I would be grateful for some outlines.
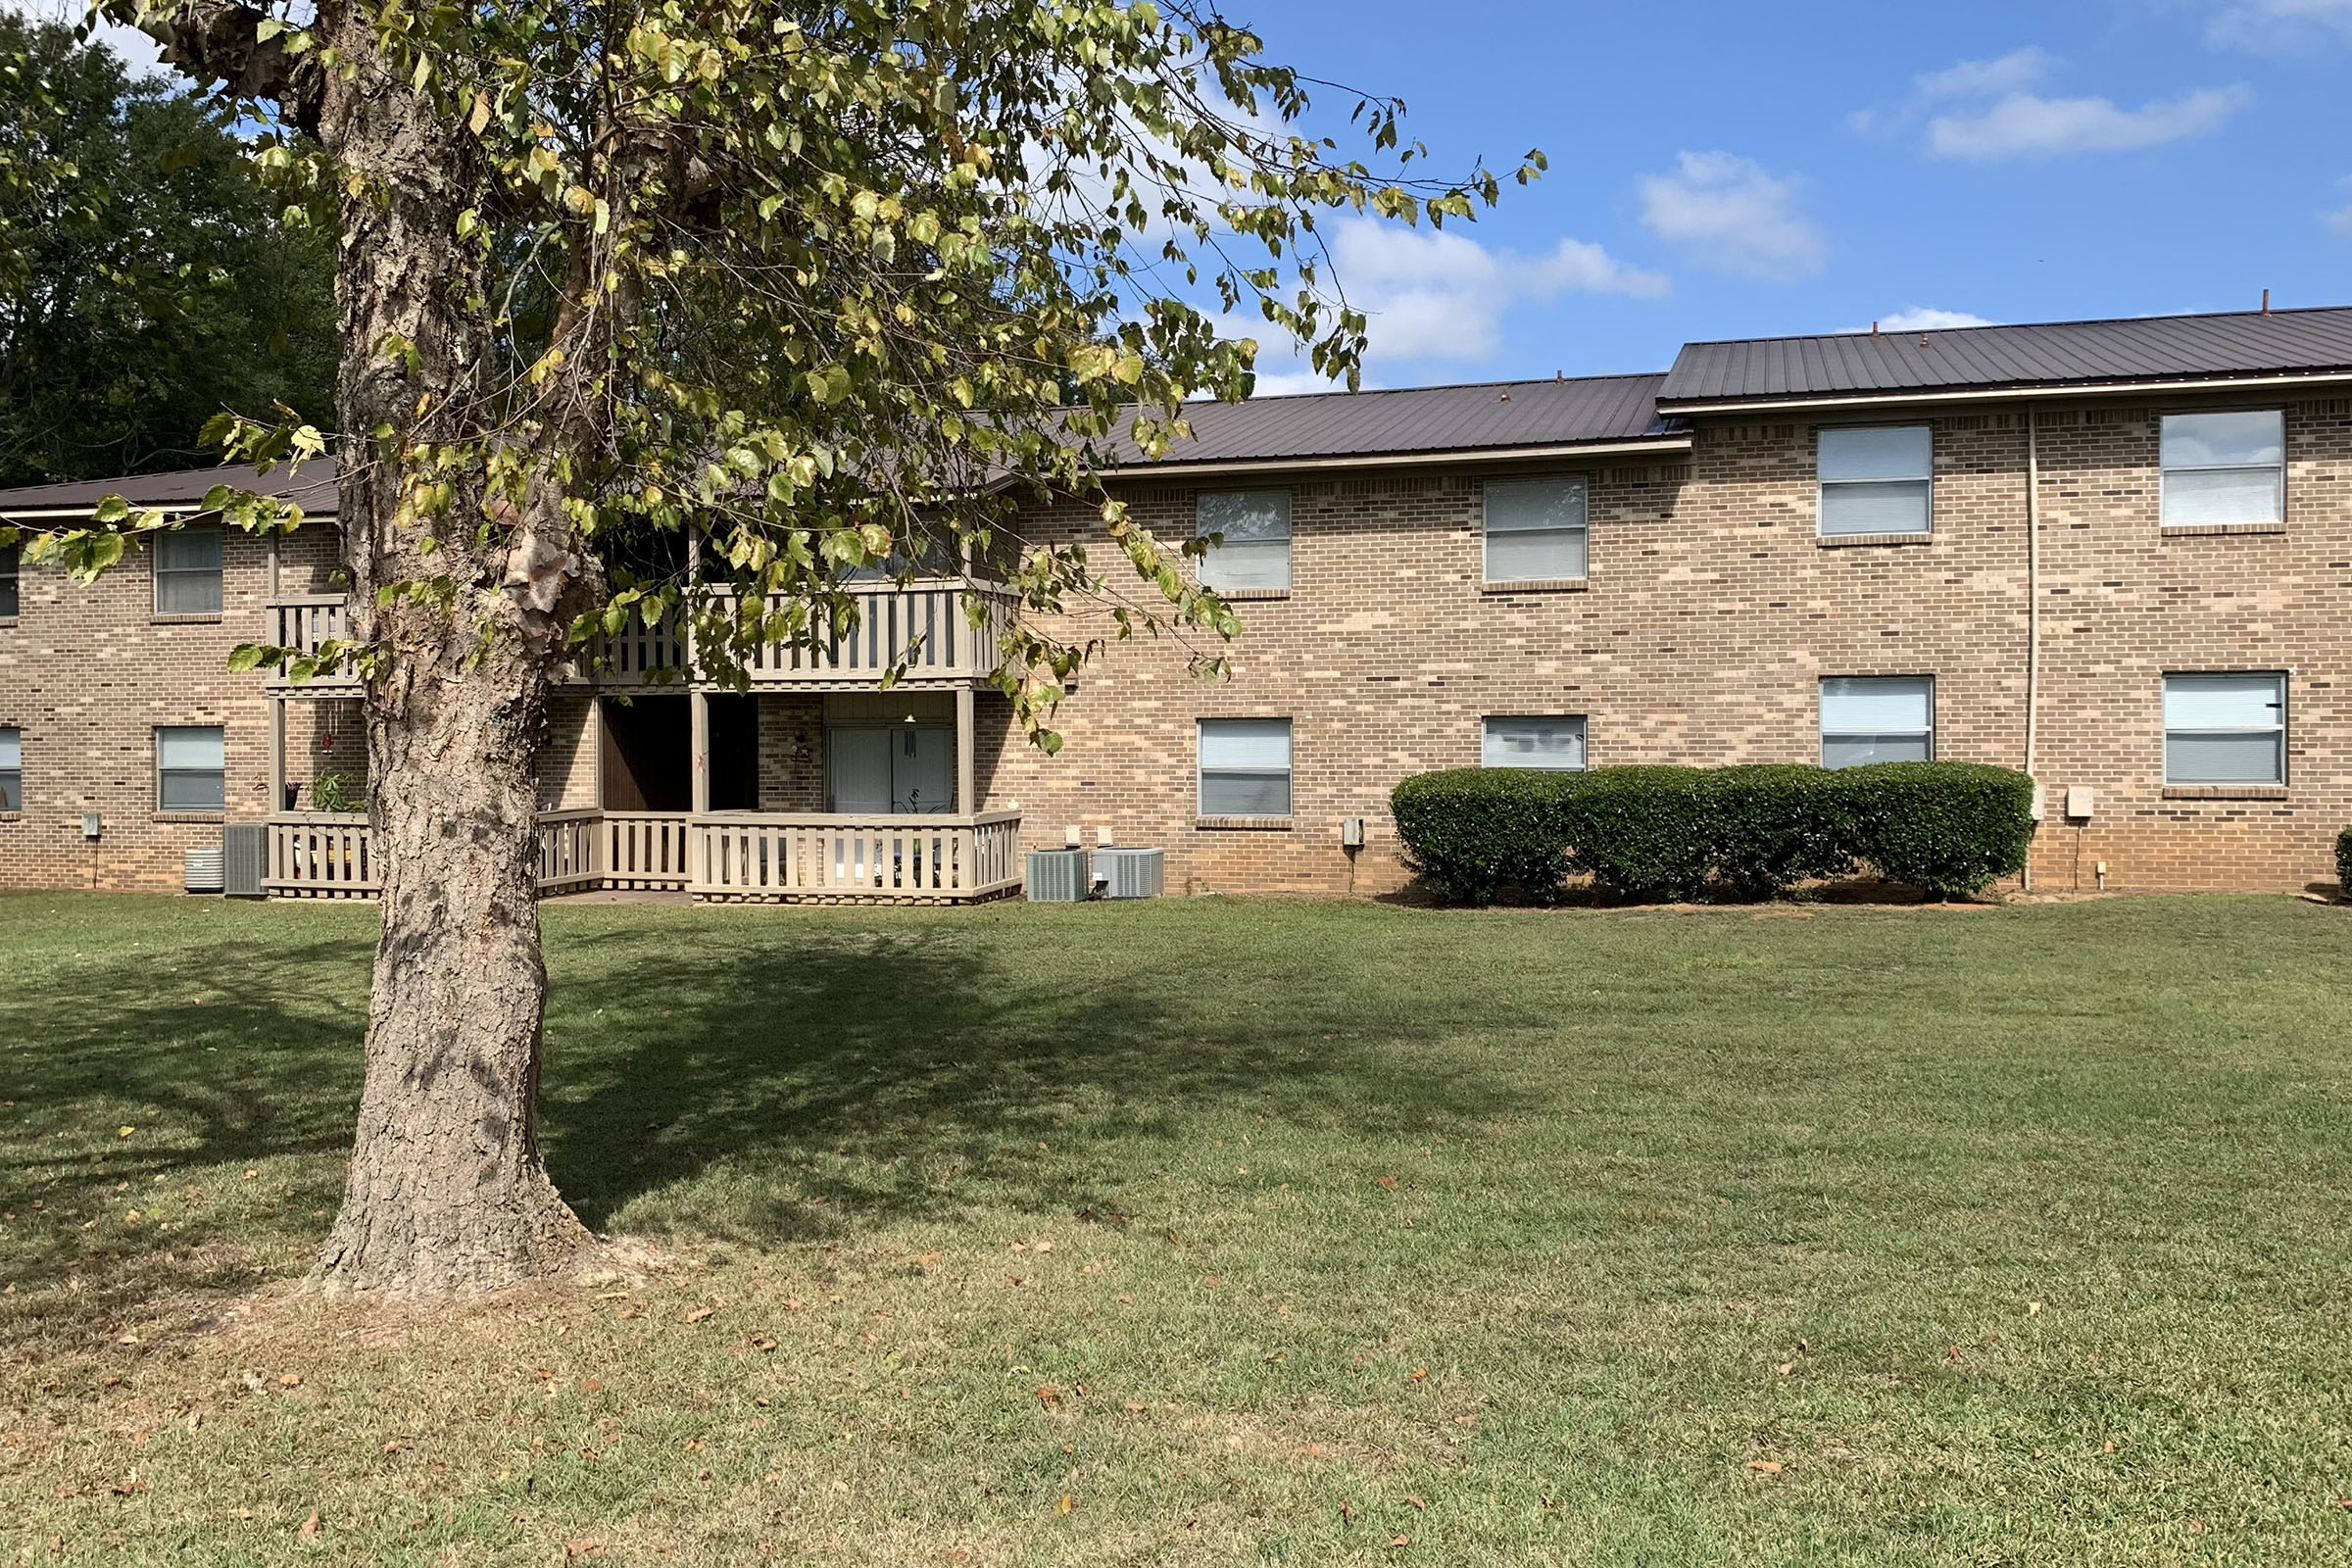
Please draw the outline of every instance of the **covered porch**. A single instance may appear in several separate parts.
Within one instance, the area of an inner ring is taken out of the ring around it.
[[[967,686],[950,690],[736,694],[703,692],[567,693],[555,703],[542,767],[535,868],[542,896],[604,890],[685,894],[699,901],[971,903],[1009,896],[1021,886],[1018,808],[983,809],[983,781],[995,751],[979,734],[978,694]],[[380,864],[365,813],[285,809],[270,818],[263,888],[271,897],[369,898],[381,889]]]

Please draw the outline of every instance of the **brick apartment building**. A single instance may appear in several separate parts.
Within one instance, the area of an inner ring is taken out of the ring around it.
[[[967,588],[1010,614],[1004,595],[960,579],[871,585],[859,633],[840,646],[773,658],[746,696],[643,687],[644,669],[684,657],[665,637],[635,634],[555,705],[543,778],[542,884],[684,888],[706,898],[984,899],[1018,887],[1019,849],[1097,839],[1165,850],[1169,890],[1379,892],[1406,880],[1384,802],[1401,776],[1434,767],[1950,758],[2029,768],[2046,792],[2031,873],[2039,887],[2301,889],[2332,881],[2332,838],[2352,815],[2352,308],[1688,345],[1667,373],[1269,399],[1192,410],[1195,439],[1166,461],[1112,466],[1106,482],[1162,535],[1219,534],[1202,570],[1243,614],[1230,681],[1202,685],[1165,641],[1114,645],[1059,713],[1060,755],[1027,749],[985,679],[994,646],[956,612]],[[192,527],[85,589],[0,556],[0,886],[178,887],[186,849],[220,842],[224,824],[266,822],[270,892],[367,893],[374,881],[364,815],[365,760],[355,688],[225,672],[235,643],[314,644],[342,624],[329,529],[272,543]],[[0,493],[0,516],[84,514],[101,493],[193,514],[211,471]],[[1094,509],[1072,502],[1026,513],[1029,538],[1088,537]],[[877,676],[907,646],[920,650],[905,683],[883,692]],[[331,473],[311,467],[311,512],[331,514]]]

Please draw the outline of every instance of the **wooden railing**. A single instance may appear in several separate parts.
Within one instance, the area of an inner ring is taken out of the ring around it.
[[[593,809],[540,812],[536,826],[536,881],[541,895],[596,889],[602,886],[600,812]]]
[[[965,816],[858,816],[840,814],[713,813],[691,819],[696,841],[692,892],[706,899],[760,902],[813,899],[957,902],[1001,896],[1021,885],[1017,811],[994,811]]]
[[[806,643],[760,647],[746,671],[755,688],[793,689],[875,686],[892,667],[904,664],[902,680],[910,686],[985,678],[999,662],[999,640],[1010,621],[1017,599],[1009,590],[987,584],[977,585],[986,610],[977,628],[966,614],[965,596],[973,587],[956,579],[919,579],[905,586],[886,581],[851,583],[846,589],[858,603],[858,618],[849,633],[820,635]],[[604,664],[590,677],[600,684],[627,686],[683,680],[689,663],[683,640],[666,624],[650,629],[633,624],[619,635],[598,640],[591,662]],[[679,676],[656,676],[662,670],[679,670]]]
[[[601,873],[606,887],[626,890],[684,890],[692,880],[689,864],[690,831],[687,817],[673,814],[605,812],[603,818]]]
[[[271,597],[266,604],[270,645],[313,655],[324,642],[349,638],[348,596],[336,593]],[[322,672],[299,684],[289,678],[284,664],[267,667],[264,682],[268,690],[327,696],[353,695],[362,684],[357,674],[347,669]]]
[[[568,810],[541,813],[537,823],[535,873],[541,895],[599,889],[686,892],[705,899],[751,902],[852,899],[884,902],[966,902],[1004,896],[1021,885],[1017,810],[933,816],[723,812],[701,815]],[[264,890],[274,897],[369,898],[381,891],[381,866],[364,814],[285,812],[269,819],[269,856]]]

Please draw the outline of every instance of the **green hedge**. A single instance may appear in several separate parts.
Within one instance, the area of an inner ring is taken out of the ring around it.
[[[1589,874],[1606,894],[1633,899],[1693,899],[1715,892],[1751,900],[1780,896],[1803,881],[1838,875],[1869,860],[1891,879],[1920,886],[1935,897],[1967,894],[2022,867],[2031,830],[2032,784],[2023,774],[1975,763],[1881,763],[1835,772],[1802,763],[1720,767],[1625,766],[1576,773],[1508,769],[1465,769],[1415,775],[1396,786],[1391,808],[1411,862],[1431,892],[1446,902],[1485,905],[1512,892],[1538,903],[1554,902],[1573,873]]]
[[[2352,904],[2352,826],[2347,826],[2339,836],[2336,848],[2336,863],[2339,875],[2339,899]]]

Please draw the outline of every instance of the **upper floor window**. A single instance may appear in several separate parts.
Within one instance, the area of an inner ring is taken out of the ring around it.
[[[2165,781],[2170,784],[2241,784],[2279,785],[2284,783],[2285,675],[2277,672],[2166,674],[2164,682]]]
[[[2284,490],[2282,414],[2275,411],[2166,415],[2161,419],[2162,522],[2166,524],[2216,524],[2283,521]]]
[[[0,617],[14,617],[20,613],[20,546],[15,541],[0,546]]]
[[[1203,587],[1220,592],[1231,590],[1289,590],[1291,582],[1292,497],[1288,490],[1202,492],[1197,498],[1197,537],[1219,536],[1200,560],[1200,580]]]
[[[1484,488],[1484,578],[1490,582],[1584,579],[1588,569],[1588,485],[1582,476],[1526,480],[1489,481]]]
[[[222,609],[222,534],[218,527],[171,529],[154,536],[155,610],[158,614],[219,614]]]
[[[22,731],[15,727],[0,727],[0,811],[21,811],[23,808]]]
[[[1484,722],[1482,760],[1484,767],[1580,771],[1586,767],[1586,720],[1582,717],[1490,716]]]
[[[1292,720],[1280,719],[1202,719],[1199,721],[1198,809],[1202,816],[1288,817],[1292,808]]]
[[[220,811],[224,809],[224,729],[220,726],[166,726],[156,728],[157,807],[162,811]]]
[[[1836,768],[1879,762],[1931,760],[1934,756],[1934,680],[1928,676],[1847,677],[1823,679],[1820,689],[1820,760],[1824,767]]]
[[[1871,427],[1823,427],[1817,432],[1818,532],[1825,536],[1924,534],[1931,531],[1933,476],[1931,429],[1925,425]]]

